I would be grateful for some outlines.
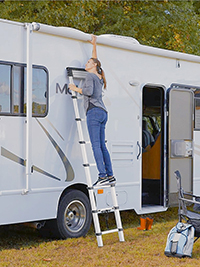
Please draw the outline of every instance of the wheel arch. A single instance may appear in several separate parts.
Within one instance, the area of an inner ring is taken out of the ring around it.
[[[76,184],[74,184],[66,188],[65,189],[62,193],[59,199],[57,207],[57,213],[58,211],[59,205],[64,196],[70,191],[74,189],[74,190],[78,190],[84,193],[88,198],[89,200],[89,196],[87,186],[86,184],[78,183]]]

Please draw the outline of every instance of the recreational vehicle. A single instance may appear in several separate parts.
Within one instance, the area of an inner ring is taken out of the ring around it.
[[[66,68],[82,68],[91,56],[91,35],[69,27],[57,27],[36,23],[21,23],[4,20],[0,20],[0,102],[0,225],[33,222],[42,227],[43,231],[51,230],[55,235],[63,238],[84,236],[91,225],[91,214],[86,181],[71,95],[68,89],[69,81]],[[116,189],[120,210],[134,210],[138,214],[143,214],[166,211],[170,205],[177,205],[177,189],[174,171],[179,170],[182,176],[182,186],[187,191],[200,195],[200,57],[196,56],[142,45],[135,38],[105,34],[97,37],[98,55],[106,74],[107,84],[103,99],[109,114],[109,120],[106,131],[107,146],[110,152],[115,176],[117,180]],[[101,193],[94,192],[99,208],[111,206],[111,196],[106,187]],[[94,163],[91,145],[87,143],[87,153],[91,167],[92,181],[96,181],[98,173]],[[83,119],[85,118],[82,95],[78,95],[78,105]],[[86,125],[83,121],[83,132],[86,140],[89,140]],[[83,81],[78,79],[74,82],[80,86]]]

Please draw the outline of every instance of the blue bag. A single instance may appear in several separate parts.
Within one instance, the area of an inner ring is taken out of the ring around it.
[[[165,252],[164,252],[166,256],[179,257],[190,257],[192,256],[192,252],[194,240],[194,227],[190,224],[179,222],[178,222],[176,226],[171,229],[168,235],[165,250]]]

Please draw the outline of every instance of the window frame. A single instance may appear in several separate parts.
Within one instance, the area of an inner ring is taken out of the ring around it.
[[[26,117],[26,113],[14,113],[14,91],[13,93],[14,87],[14,67],[21,67],[24,69],[23,70],[20,76],[21,81],[23,81],[23,87],[21,90],[23,97],[25,94],[25,69],[27,66],[26,64],[22,63],[13,62],[3,61],[0,60],[0,65],[8,65],[11,67],[10,74],[10,112],[0,112],[0,116],[5,116],[22,117]],[[46,66],[38,65],[33,64],[32,67],[32,69],[40,69],[45,71],[46,75],[46,81],[47,85],[46,90],[46,97],[45,95],[46,101],[46,110],[44,114],[33,114],[32,112],[32,117],[46,117],[48,113],[49,109],[49,72]],[[22,102],[21,100],[20,102],[20,106],[25,104],[24,103],[24,97]],[[21,106],[20,109],[22,109]],[[33,100],[32,103],[33,105]]]
[[[0,110],[0,114],[5,114],[7,117],[7,115],[9,116],[11,112],[11,105],[12,89],[12,82],[13,78],[12,77],[12,64],[11,64],[8,62],[3,62],[3,64],[2,64],[0,60],[0,64],[4,65],[6,66],[10,66],[10,76],[9,80],[10,78],[9,83],[10,87],[9,88],[9,98],[8,96],[9,102],[9,110],[7,113],[6,111],[2,112]]]
[[[200,100],[200,97],[195,97],[194,95],[194,131],[200,131],[200,127],[196,127],[196,101],[197,99]]]

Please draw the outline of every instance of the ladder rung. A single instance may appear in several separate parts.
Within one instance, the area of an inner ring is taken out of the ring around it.
[[[113,211],[116,209],[113,207],[108,207],[110,208],[106,208],[98,209],[98,213],[101,213]]]
[[[91,167],[96,166],[96,163],[84,163],[83,166],[86,167]]]
[[[108,231],[102,231],[102,235],[112,233],[120,231],[116,228],[117,229],[106,230]]]
[[[115,184],[108,184],[106,185],[94,186],[93,189],[97,189],[108,188],[112,186],[115,186]]]
[[[89,166],[91,167],[96,166],[96,163],[90,163]]]
[[[91,142],[89,141],[79,141],[80,144],[91,144]]]
[[[103,213],[106,212],[104,213],[109,212],[113,212],[117,210],[119,210],[119,206],[113,206],[115,207],[106,208],[98,209],[98,213]]]
[[[75,118],[76,121],[86,121],[86,118]]]
[[[86,142],[84,141],[79,141],[79,144],[86,144]]]

